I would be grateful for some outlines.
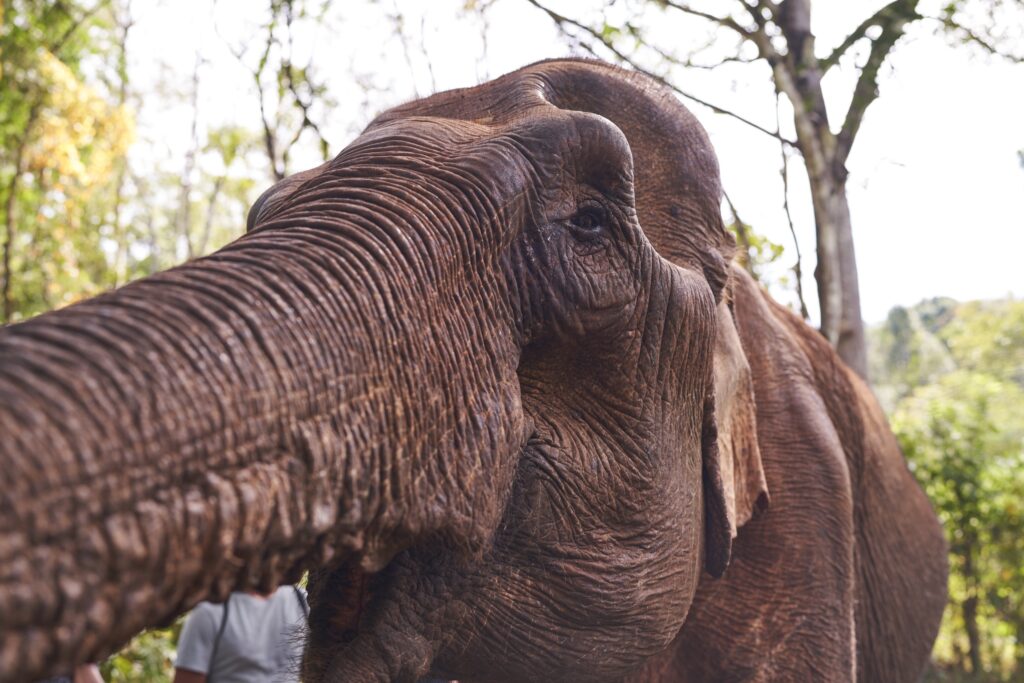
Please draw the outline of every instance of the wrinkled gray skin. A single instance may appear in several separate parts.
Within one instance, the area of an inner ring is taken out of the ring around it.
[[[717,163],[705,133],[684,108],[651,82],[599,63],[555,60],[534,65],[477,88],[444,93],[385,112],[333,161],[274,186],[252,207],[248,234],[216,254],[0,332],[0,462],[10,481],[0,495],[0,682],[26,680],[104,655],[139,630],[234,589],[268,588],[310,569],[311,629],[302,672],[309,681],[413,680],[429,674],[469,681],[589,680],[912,680],[925,663],[944,600],[944,550],[936,519],[911,478],[871,395],[807,326],[768,301],[746,276],[728,266],[734,246],[720,224]]]

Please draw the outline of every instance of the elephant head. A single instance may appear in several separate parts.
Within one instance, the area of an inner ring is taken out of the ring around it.
[[[331,162],[274,186],[252,207],[247,234],[215,254],[85,302],[3,329],[0,341],[0,553],[0,681],[22,680],[100,656],[146,626],[166,621],[203,599],[222,599],[231,589],[268,588],[312,570],[310,636],[303,668],[307,680],[413,680],[428,672],[462,678],[607,680],[620,677],[671,641],[683,623],[703,568],[721,575],[737,528],[766,500],[753,422],[749,375],[729,313],[728,275],[732,244],[719,218],[717,165],[705,133],[683,107],[651,82],[599,63],[558,60],[535,65],[475,88],[444,93],[387,111]]]

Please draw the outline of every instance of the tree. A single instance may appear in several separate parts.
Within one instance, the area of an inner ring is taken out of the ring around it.
[[[23,0],[13,3],[3,15],[3,31],[0,37],[0,172],[0,192],[4,208],[4,230],[0,271],[1,322],[8,322],[17,314],[30,314],[66,302],[68,298],[96,291],[106,265],[96,236],[78,228],[92,223],[101,209],[94,201],[109,183],[133,136],[133,121],[127,109],[110,102],[106,94],[81,79],[81,62],[102,51],[103,38],[111,31],[111,2],[84,3]]]
[[[819,52],[812,28],[810,0],[732,0],[712,3],[695,0],[644,0],[626,4],[632,10],[627,18],[595,25],[560,13],[540,0],[525,0],[551,18],[563,32],[585,50],[615,60],[653,76],[685,98],[740,121],[779,141],[783,150],[783,173],[788,155],[795,151],[807,170],[816,228],[817,265],[815,271],[818,293],[821,331],[849,366],[863,377],[867,376],[866,342],[861,312],[851,216],[847,195],[847,162],[869,107],[879,97],[879,79],[882,67],[910,25],[929,18],[956,39],[1019,61],[1022,56],[1005,51],[1010,31],[1005,27],[1006,16],[1022,9],[1020,0],[958,1],[948,2],[938,15],[926,18],[919,10],[920,0],[892,0],[862,21],[833,49]],[[681,68],[713,68],[726,62],[768,66],[777,98],[788,100],[795,139],[786,138],[778,124],[773,130],[680,88],[675,77]],[[665,19],[711,26],[716,31],[706,47],[684,58],[676,55],[673,45],[649,37],[652,22],[642,16],[652,8],[661,11]],[[829,114],[822,85],[825,75],[843,62],[859,70],[845,113],[838,118]],[[718,54],[710,63],[703,55]]]
[[[991,302],[971,302],[961,306],[955,318],[940,334],[960,367],[987,373],[1014,382],[1024,390],[1024,301],[1012,300]]]
[[[1014,384],[978,372],[956,371],[908,396],[893,415],[893,425],[913,469],[943,521],[950,544],[951,579],[950,584],[951,609],[945,615],[940,653],[973,673],[992,672],[1010,677],[1024,669],[1024,608],[1024,544],[1019,533],[1024,520],[1024,423],[1015,408],[1024,404],[1024,392]]]
[[[185,618],[179,617],[170,628],[144,631],[136,636],[122,651],[114,654],[101,664],[101,673],[105,681],[112,683],[171,683],[173,672],[173,660],[175,647]]]
[[[248,36],[244,47],[229,47],[235,56],[251,74],[258,101],[263,131],[263,143],[274,181],[280,181],[292,172],[290,161],[292,150],[306,133],[313,134],[323,160],[329,157],[330,147],[317,120],[319,113],[332,106],[326,86],[317,79],[312,63],[302,66],[294,62],[294,45],[296,24],[303,21],[316,22],[324,20],[331,5],[330,0],[269,0],[268,17],[261,29],[263,36],[261,41],[251,41]],[[254,64],[249,52],[249,45],[258,44],[259,50]]]
[[[870,371],[874,380],[873,389],[883,407],[889,412],[917,387],[937,382],[943,376],[957,369],[957,365],[949,349],[939,336],[939,330],[949,319],[937,323],[928,316],[946,310],[951,318],[957,305],[954,300],[937,298],[909,308],[897,306],[890,310],[886,320],[878,328],[869,331]]]
[[[937,297],[908,308],[895,307],[886,322],[872,330],[873,374],[881,379],[874,388],[889,410],[891,422],[916,477],[925,488],[944,525],[950,545],[950,601],[935,649],[935,658],[946,667],[972,673],[970,680],[1016,680],[1024,670],[1024,538],[1020,533],[1024,519],[1024,421],[1020,411],[1024,396],[1024,302],[1013,300],[961,303]]]

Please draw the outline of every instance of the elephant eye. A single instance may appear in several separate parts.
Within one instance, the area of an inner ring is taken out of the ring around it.
[[[580,208],[569,220],[573,229],[584,237],[594,237],[601,232],[606,223],[606,215],[604,209],[598,205],[587,205]]]

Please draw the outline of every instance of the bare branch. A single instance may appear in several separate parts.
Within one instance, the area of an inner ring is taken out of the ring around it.
[[[564,29],[566,25],[572,26],[586,33],[599,42],[622,62],[638,72],[648,76],[669,88],[679,95],[708,108],[715,112],[735,119],[773,138],[791,146],[796,147],[796,143],[784,137],[777,131],[773,131],[758,124],[736,113],[702,99],[681,89],[664,78],[646,69],[616,47],[612,41],[593,28],[558,13],[542,5],[536,0],[525,0],[530,4],[547,14],[556,24],[562,32],[571,37],[576,37]],[[596,55],[592,49],[588,46],[581,44],[583,48]]]
[[[867,36],[867,32],[870,28],[878,25],[879,14],[887,10],[889,6],[886,6],[873,15],[867,18],[850,33],[842,42],[842,43],[832,50],[830,54],[819,62],[821,69],[823,73],[837,64],[842,56],[856,43]]]
[[[283,70],[287,86],[293,97],[296,105],[300,110],[302,119],[298,128],[286,146],[289,151],[297,142],[305,130],[310,129],[315,133],[318,139],[322,157],[326,160],[329,153],[329,145],[318,124],[311,119],[310,112],[313,103],[304,101],[299,91],[293,72],[293,67],[290,60],[283,62]],[[308,65],[305,72],[309,71]]]
[[[707,63],[695,62],[692,56],[685,59],[681,59],[673,54],[667,52],[655,45],[650,43],[645,43],[645,46],[650,49],[665,61],[682,67],[708,70],[712,70],[730,63],[749,64],[759,61],[760,57],[750,58],[744,58],[737,56],[725,57],[713,63]]]
[[[79,28],[85,24],[88,20],[100,10],[109,6],[109,1],[99,2],[91,8],[87,9],[79,18],[73,19],[71,24],[52,46],[48,48],[51,53],[58,57],[63,47]],[[69,11],[67,16],[71,17]]]
[[[313,103],[303,101],[292,73],[292,66],[289,60],[285,65],[285,73],[288,86],[302,115],[302,120],[293,138],[288,145],[289,150],[296,143],[306,129],[310,129],[315,133],[318,139],[322,157],[327,160],[330,147],[318,124],[311,119],[310,112]]]
[[[186,248],[186,259],[190,260],[196,255],[192,239],[191,199],[193,186],[193,175],[199,150],[199,137],[198,133],[200,70],[205,61],[197,49],[191,82],[190,105],[192,112],[192,117],[190,129],[190,145],[186,153],[181,178],[181,189],[176,221]]]
[[[393,0],[393,13],[390,17],[392,21],[394,32],[398,39],[401,46],[412,84],[414,97],[418,98],[421,96],[416,84],[416,74],[407,39],[404,28],[404,17],[397,3],[397,0]]]
[[[23,161],[30,133],[34,126],[41,99],[37,99],[32,105],[22,137],[18,140],[12,173],[7,189],[5,200],[5,232],[2,253],[2,285],[0,285],[0,302],[2,302],[2,317],[0,323],[7,324],[12,320],[14,312],[14,303],[12,295],[12,284],[13,278],[12,259],[17,221],[15,210],[16,197],[23,170]]]
[[[431,84],[431,92],[438,92],[437,83],[430,56],[427,51],[425,38],[426,32],[426,16],[422,15],[420,25],[420,38],[419,45],[420,51],[424,59],[430,80]],[[484,46],[486,51],[486,38],[484,38]]]
[[[761,58],[751,58],[753,59],[742,58],[737,56],[724,58],[714,63],[699,63],[688,59],[684,61],[681,60],[677,63],[682,67],[706,70],[713,70],[730,63],[741,64],[749,64],[756,63]]]
[[[266,44],[257,68],[251,71],[259,100],[259,110],[264,133],[264,143],[275,182],[282,180],[286,177],[286,169],[278,167],[276,144],[276,136],[266,113],[265,93],[261,78],[274,43],[273,22],[268,29]]]
[[[658,0],[659,4],[676,10],[689,15],[698,17],[730,29],[741,35],[745,38],[749,37],[750,33],[747,29],[741,26],[735,21],[729,17],[721,17],[704,12],[696,10],[679,2],[674,2],[670,0]]]
[[[975,31],[966,26],[955,21],[952,16],[944,17],[924,17],[924,18],[939,22],[948,30],[961,33],[966,43],[974,43],[992,55],[1002,58],[1015,63],[1024,63],[1024,55],[1018,55],[1012,54],[1001,49],[993,43],[991,39],[981,36]]]
[[[212,190],[209,197],[203,228],[199,241],[195,249],[195,253],[201,256],[205,254],[212,233],[213,223],[215,218],[218,199],[227,178],[226,173],[216,177]]]
[[[837,137],[836,161],[843,164],[847,158],[866,111],[878,96],[878,75],[881,67],[895,44],[904,34],[906,25],[922,16],[916,12],[917,0],[896,0],[885,7],[888,11],[881,13],[878,25],[882,32],[873,40],[870,52],[856,84],[851,102],[840,132]]]
[[[490,73],[488,65],[490,61],[489,56],[489,38],[491,27],[489,18],[490,14],[487,10],[493,4],[494,0],[483,0],[483,2],[474,3],[470,10],[475,13],[480,24],[481,52],[477,59],[476,71],[478,80],[482,82],[490,79]],[[423,33],[423,26],[421,23],[421,33]],[[425,15],[422,20],[425,21]]]
[[[261,79],[269,59],[271,51],[275,43],[274,30],[277,24],[275,15],[267,26],[267,36],[256,69],[247,66],[245,59],[249,47],[245,46],[237,48],[220,32],[219,27],[215,24],[213,28],[225,46],[252,77],[256,90],[263,132],[264,147],[269,161],[271,174],[275,182],[282,180],[286,175],[286,169],[279,168],[277,153],[276,136],[266,110],[265,95],[265,90]]]
[[[292,57],[294,53],[293,18],[293,7],[290,2],[285,5],[285,12],[287,39],[287,55],[282,61],[282,70],[289,89],[302,116],[300,124],[292,139],[287,145],[286,150],[290,151],[306,129],[311,129],[318,138],[322,159],[327,160],[329,153],[329,145],[320,128],[310,117],[310,111],[314,102],[305,102],[300,94],[293,70]],[[311,91],[311,98],[315,98],[315,89],[309,76],[311,69],[311,61],[303,71],[303,76]]]
[[[757,48],[761,58],[765,59],[774,70],[777,64],[782,62],[783,58],[772,43],[768,30],[768,20],[759,10],[763,8],[768,9],[773,21],[777,21],[778,7],[773,4],[763,5],[760,1],[754,6],[747,6],[747,9],[757,29],[750,32],[748,38]]]
[[[796,282],[796,290],[801,316],[806,321],[810,318],[803,291],[802,278],[802,256],[790,208],[789,199],[788,153],[784,145],[780,145],[782,161],[781,170],[781,175],[783,183],[783,206],[794,245],[796,260],[793,269]],[[779,109],[781,93],[776,90],[776,119],[778,125],[780,121]]]
[[[917,0],[894,0],[880,9],[862,22],[825,58],[819,62],[823,74],[836,64],[847,51],[856,43],[867,36],[868,30],[873,27],[879,27],[883,28],[891,23],[894,18],[903,16],[905,21],[910,18],[917,18],[916,11]]]

